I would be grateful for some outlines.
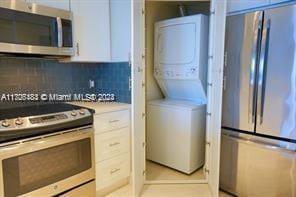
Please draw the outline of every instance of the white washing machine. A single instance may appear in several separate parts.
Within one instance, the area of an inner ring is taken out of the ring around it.
[[[189,174],[196,170],[204,164],[205,146],[206,96],[207,60],[208,49],[207,45],[208,41],[208,17],[200,14],[191,16],[176,18],[158,22],[155,24],[154,59],[154,75],[161,89],[165,96],[165,99],[152,101],[148,102],[147,109],[147,159],[170,167]]]
[[[202,104],[198,105],[190,101],[172,100],[171,99],[165,100],[155,100],[148,103],[147,110],[147,126],[148,130],[146,138],[147,138],[147,159],[161,164],[175,169],[182,172],[189,174],[193,172],[197,169],[203,166],[205,155],[205,119],[206,105]]]

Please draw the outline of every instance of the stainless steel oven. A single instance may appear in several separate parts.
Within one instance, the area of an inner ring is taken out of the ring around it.
[[[10,197],[21,196],[80,196],[80,194],[91,197],[95,197],[95,172],[94,149],[94,137],[92,125],[78,128],[31,138],[26,138],[22,140],[1,144],[0,151],[0,196]]]
[[[0,1],[0,53],[26,54],[60,56],[71,56],[74,52],[73,48],[72,27],[72,16],[71,12],[65,10],[47,7],[15,0],[7,0],[3,1]]]

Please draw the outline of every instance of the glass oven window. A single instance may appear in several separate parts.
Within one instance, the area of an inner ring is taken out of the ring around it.
[[[91,168],[91,140],[89,138],[81,140],[57,146],[18,156],[3,160],[2,167],[3,165],[3,170],[4,192],[6,197],[12,197],[28,193],[42,187],[49,185],[85,171]]]

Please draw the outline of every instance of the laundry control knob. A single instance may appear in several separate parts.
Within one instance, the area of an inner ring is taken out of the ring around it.
[[[84,109],[80,109],[79,112],[80,115],[85,115],[85,110]]]
[[[75,117],[76,115],[77,117],[77,112],[76,111],[72,111],[71,114],[71,115]]]
[[[7,120],[3,120],[2,122],[2,126],[5,127],[9,127],[10,126],[10,122]]]
[[[23,120],[21,118],[17,118],[15,121],[15,124],[18,125],[22,125],[23,124]]]

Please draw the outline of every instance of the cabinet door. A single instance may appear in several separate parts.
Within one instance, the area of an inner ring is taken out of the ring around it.
[[[141,56],[145,51],[145,19],[142,11],[145,7],[145,0],[132,0],[132,16],[133,20],[132,31],[134,33],[132,51],[132,79],[133,77],[132,86],[132,112],[131,116],[132,122],[132,163],[133,161],[132,168],[133,197],[139,197],[141,193],[144,184],[145,176],[144,170],[145,168],[145,147],[144,145],[146,140],[145,137],[145,118],[142,113],[145,113],[145,88],[141,85],[144,80],[145,82],[145,71],[146,73],[145,64],[145,60]]]
[[[46,6],[56,8],[67,10],[70,10],[70,0],[25,0],[29,3],[35,3],[37,4]]]
[[[85,1],[71,0],[71,9],[73,13],[73,23],[74,45],[76,48],[75,56],[71,57],[71,61],[76,62],[107,62],[111,60],[110,41],[110,13],[109,0],[99,0]]]
[[[112,61],[123,62],[129,61],[130,57],[131,37],[131,0],[110,0],[111,20],[111,53]]]
[[[252,9],[264,6],[269,5],[269,0],[228,0],[227,3],[228,3],[227,7],[227,11],[230,12],[235,12],[242,11],[250,9]]]

